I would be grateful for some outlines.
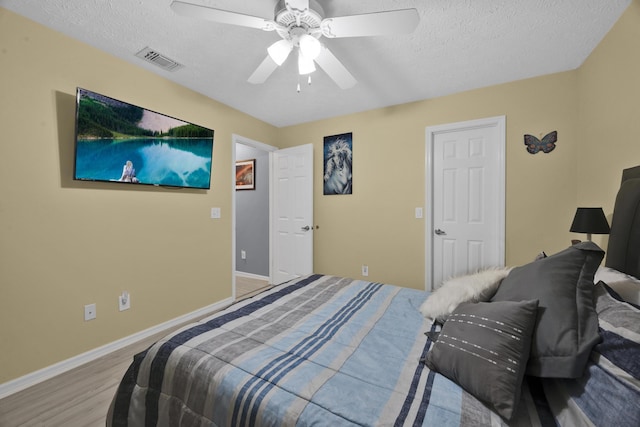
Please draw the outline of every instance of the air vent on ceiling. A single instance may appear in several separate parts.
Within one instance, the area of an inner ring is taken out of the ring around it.
[[[183,65],[167,57],[148,47],[146,47],[138,52],[136,56],[156,65],[165,70],[170,71],[175,71],[183,67]]]

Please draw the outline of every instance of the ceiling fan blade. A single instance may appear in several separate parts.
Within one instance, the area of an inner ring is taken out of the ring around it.
[[[331,52],[329,49],[323,46],[323,47],[319,55],[315,60],[317,63],[334,82],[342,89],[347,89],[353,87],[357,82],[353,76],[335,56]]]
[[[267,56],[249,78],[247,82],[254,84],[260,84],[264,83],[267,79],[275,70],[278,66],[268,54]]]
[[[328,18],[323,20],[321,24],[321,29],[324,36],[329,38],[348,37],[374,36],[383,35],[406,34],[411,33],[417,26],[419,22],[419,16],[416,9],[400,9],[402,10],[387,11],[367,14]]]
[[[204,19],[220,23],[240,26],[259,29],[266,31],[271,31],[275,29],[276,25],[273,21],[267,20],[263,18],[212,8],[180,1],[173,1],[170,6],[173,11],[178,14],[187,17]]]

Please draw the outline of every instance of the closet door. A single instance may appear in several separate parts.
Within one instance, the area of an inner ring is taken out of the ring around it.
[[[431,289],[437,289],[446,278],[475,272],[480,269],[504,265],[504,131],[504,117],[455,124],[432,128],[428,138],[432,167],[427,171],[431,173],[430,186],[431,210],[427,252],[431,256],[425,261],[428,267],[427,279],[431,278]]]

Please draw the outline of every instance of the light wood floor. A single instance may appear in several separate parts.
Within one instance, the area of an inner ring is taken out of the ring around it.
[[[255,295],[271,287],[267,280],[246,277],[240,276],[236,276],[236,290],[237,300],[247,298]]]
[[[130,364],[134,355],[144,350],[170,331],[166,331],[117,351],[46,381],[0,400],[0,426],[5,427],[30,426],[63,427],[83,427],[104,426],[107,412],[119,382]],[[236,285],[237,300],[247,298],[270,287],[267,282],[237,276]]]

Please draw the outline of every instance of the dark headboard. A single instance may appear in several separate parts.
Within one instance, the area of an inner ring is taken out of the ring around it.
[[[621,186],[616,197],[607,252],[606,266],[636,277],[640,277],[640,166],[623,170]]]

